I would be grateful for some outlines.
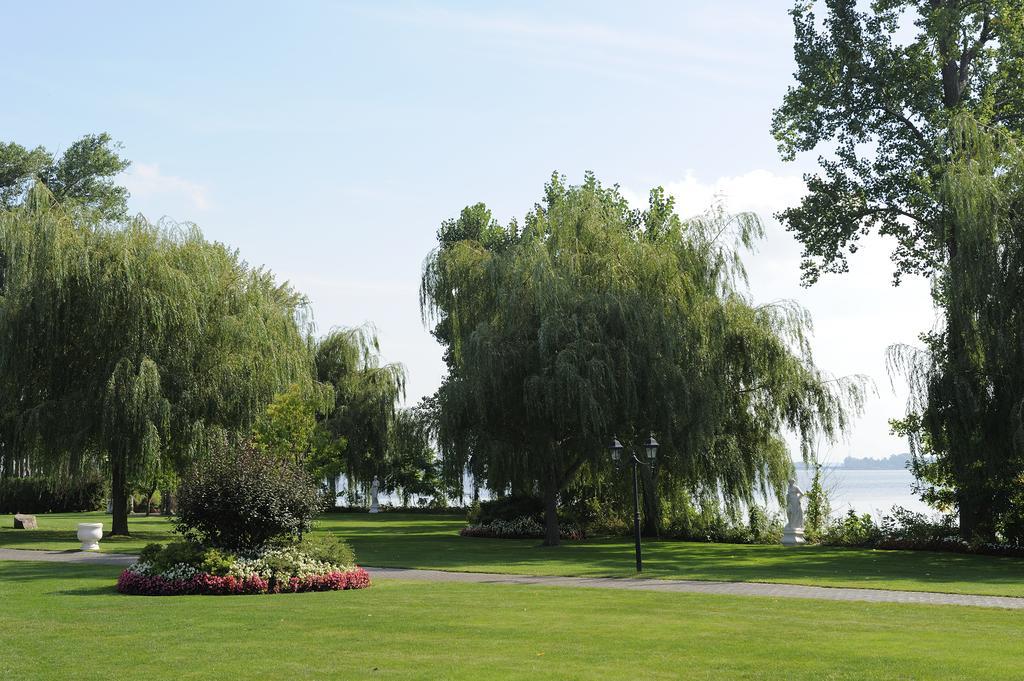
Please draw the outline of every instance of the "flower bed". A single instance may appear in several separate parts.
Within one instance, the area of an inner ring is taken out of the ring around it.
[[[120,593],[138,595],[231,595],[303,592],[360,589],[370,586],[369,574],[362,568],[357,567],[343,571],[333,571],[325,574],[266,579],[256,574],[246,577],[237,577],[232,574],[221,576],[198,572],[187,577],[176,577],[159,574],[145,574],[145,569],[137,570],[132,566],[122,572],[118,580],[117,589]]]
[[[321,538],[283,546],[270,547],[242,556],[189,542],[175,542],[165,546],[153,544],[144,549],[138,562],[123,571],[118,580],[117,588],[120,593],[142,595],[218,595],[288,593],[356,589],[370,587],[370,578],[365,570],[354,565],[354,555],[341,540]]]
[[[545,527],[531,517],[523,516],[510,521],[494,520],[489,523],[476,525],[469,525],[460,530],[460,535],[466,537],[501,538],[545,538]],[[585,538],[585,531],[571,524],[560,522],[560,535],[562,539],[576,540]]]

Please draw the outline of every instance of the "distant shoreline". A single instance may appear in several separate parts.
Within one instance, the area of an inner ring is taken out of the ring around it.
[[[822,464],[823,468],[830,469],[853,470],[906,470],[910,460],[910,455],[906,453],[892,455],[884,459],[847,457],[840,463],[830,463]],[[806,468],[808,467],[803,461],[793,461],[796,467]]]

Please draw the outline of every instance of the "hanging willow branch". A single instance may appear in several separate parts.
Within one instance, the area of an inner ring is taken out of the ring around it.
[[[633,211],[615,188],[605,188],[590,174],[582,186],[568,186],[557,174],[545,188],[545,198],[520,225],[499,226],[482,204],[469,208],[439,229],[439,246],[425,262],[420,295],[424,319],[435,323],[434,334],[445,347],[449,373],[439,391],[439,440],[450,480],[466,469],[494,491],[543,489],[549,501],[548,543],[558,542],[551,529],[553,498],[583,466],[601,470],[605,443],[613,433],[635,437],[652,428],[664,446],[658,464],[670,483],[735,504],[751,501],[758,489],[779,493],[792,468],[780,434],[786,428],[797,432],[805,459],[818,437],[834,438],[847,426],[849,412],[859,410],[864,393],[861,381],[834,382],[814,366],[807,340],[811,328],[806,313],[790,302],[754,308],[743,288],[745,277],[741,255],[764,232],[755,215],[728,216],[720,209],[685,223],[675,215],[673,200],[653,190],[646,212]]]
[[[286,285],[277,284],[269,272],[248,267],[235,252],[204,240],[194,225],[152,224],[140,217],[112,226],[83,211],[64,210],[42,185],[37,185],[24,206],[0,213],[0,253],[4,253],[3,288],[0,298],[0,414],[5,450],[32,450],[55,471],[86,457],[95,457],[111,470],[115,533],[127,531],[125,507],[129,485],[159,467],[178,468],[199,451],[210,428],[245,433],[275,393],[293,383],[311,381],[312,365],[305,298]]]
[[[907,378],[910,390],[907,419],[895,425],[910,437],[915,469],[926,501],[959,514],[961,534],[967,540],[1024,542],[1024,379],[1024,154],[1015,135],[997,127],[983,126],[963,111],[952,117],[943,139],[948,164],[940,187],[947,240],[957,245],[932,286],[938,321],[935,330],[923,336],[924,348],[893,347],[890,351],[890,370]]]

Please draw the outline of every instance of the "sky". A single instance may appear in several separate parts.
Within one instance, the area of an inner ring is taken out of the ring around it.
[[[800,245],[770,216],[800,200],[804,174],[818,167],[814,153],[782,163],[770,131],[771,114],[792,81],[792,29],[786,0],[683,1],[674,3],[588,1],[561,3],[389,2],[199,3],[58,2],[5,4],[5,49],[13,59],[0,105],[0,139],[60,151],[83,134],[105,131],[121,142],[132,167],[121,179],[131,192],[130,208],[150,218],[195,222],[207,237],[236,247],[248,262],[267,267],[308,295],[319,332],[371,322],[377,328],[384,358],[408,368],[408,404],[435,390],[444,374],[441,351],[421,322],[418,291],[422,262],[434,245],[437,227],[467,205],[484,201],[502,223],[525,214],[542,196],[544,182],[556,171],[579,183],[588,170],[641,205],[651,187],[662,186],[676,197],[682,216],[701,213],[717,198],[731,211],[754,210],[766,221],[767,237],[746,260],[755,302],[793,299],[809,309],[815,322],[814,353],[819,367],[835,376],[866,375],[877,389],[844,441],[819,444],[819,458],[836,463],[848,455],[882,457],[908,449],[888,428],[888,419],[902,415],[907,391],[885,371],[885,352],[892,343],[911,343],[935,323],[925,279],[891,286],[890,244],[874,237],[852,258],[849,274],[828,276],[811,288],[800,287]]]

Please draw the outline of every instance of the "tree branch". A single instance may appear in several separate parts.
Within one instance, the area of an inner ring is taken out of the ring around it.
[[[909,218],[919,223],[926,224],[927,220],[915,214],[909,212],[896,206],[877,206],[866,208],[860,212],[860,217],[866,217],[870,215],[875,215],[883,213],[889,213]]]
[[[922,148],[929,153],[932,151],[927,139],[918,127],[904,114],[894,110],[887,106],[880,104],[873,107],[889,115],[894,118],[912,132],[917,139]]]

